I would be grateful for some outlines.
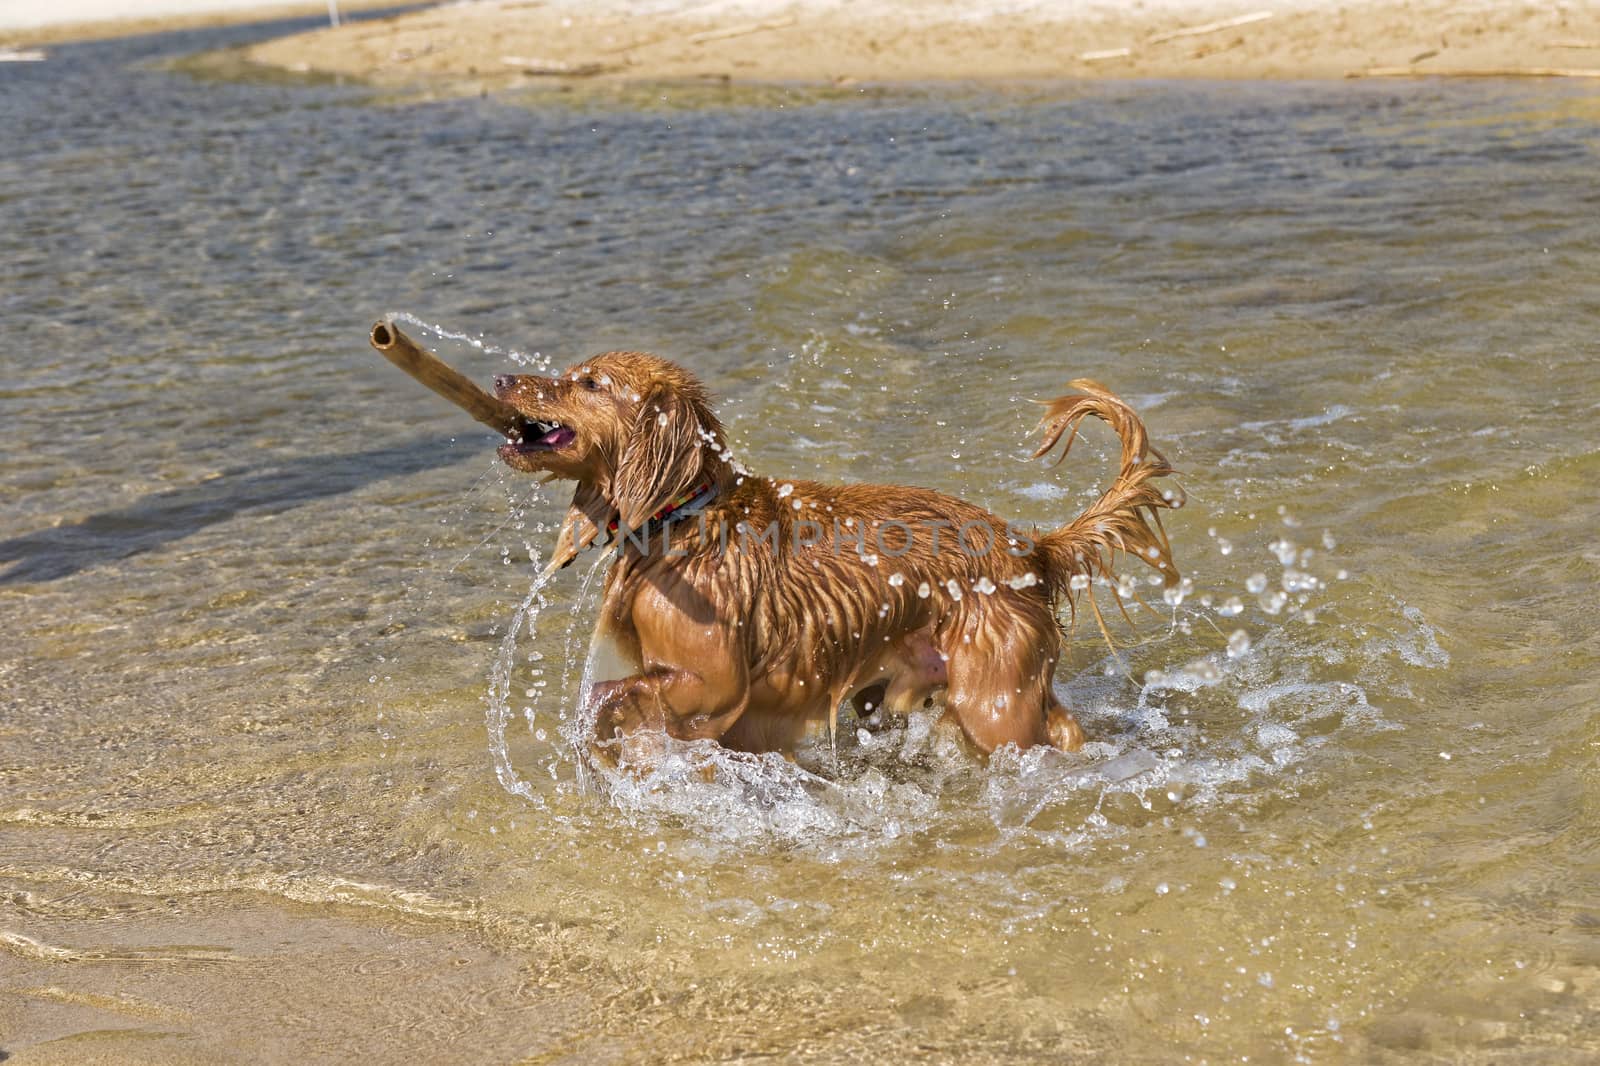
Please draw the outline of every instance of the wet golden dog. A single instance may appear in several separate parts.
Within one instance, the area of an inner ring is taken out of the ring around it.
[[[816,722],[831,726],[845,698],[863,713],[903,714],[943,696],[944,716],[984,756],[1007,744],[1079,748],[1084,732],[1052,693],[1052,675],[1063,646],[1058,614],[1125,552],[1160,570],[1169,585],[1179,577],[1157,511],[1182,504],[1181,494],[1158,481],[1172,472],[1131,409],[1093,381],[1074,381],[1075,393],[1046,404],[1037,459],[1066,437],[1063,456],[1086,415],[1106,420],[1122,438],[1120,471],[1100,499],[1069,523],[1050,532],[1018,531],[981,507],[931,490],[879,484],[835,485],[755,476],[734,462],[702,384],[684,368],[646,353],[612,352],[585,361],[556,377],[498,376],[495,392],[531,422],[521,438],[499,449],[509,466],[577,483],[550,567],[564,566],[592,544],[611,542],[618,552],[606,579],[599,633],[616,648],[628,672],[591,690],[598,744],[629,759],[670,737],[715,740],[740,751],[789,751]]]

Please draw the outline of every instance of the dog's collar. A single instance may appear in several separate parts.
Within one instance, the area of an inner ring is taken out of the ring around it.
[[[708,479],[700,482],[676,497],[651,516],[644,525],[646,529],[653,525],[663,522],[676,515],[687,515],[696,513],[706,507],[716,498],[718,491],[716,484]],[[612,537],[616,535],[620,526],[620,518],[613,517],[607,527],[607,534]]]

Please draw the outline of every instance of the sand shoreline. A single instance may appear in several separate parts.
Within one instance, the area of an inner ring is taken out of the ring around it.
[[[631,0],[479,0],[440,6],[273,39],[244,50],[244,61],[282,71],[357,78],[386,87],[447,86],[457,91],[492,91],[519,86],[589,82],[706,81],[843,85],[880,83],[1068,80],[1091,78],[1321,79],[1377,75],[1558,74],[1600,78],[1600,3],[1535,6],[1501,0],[1467,5],[1431,0],[1339,4],[1305,0],[1148,0],[1129,9],[1092,0],[978,6],[953,0]],[[234,21],[250,15],[239,9],[140,22],[0,32],[0,42],[16,44]],[[317,2],[256,11],[256,18],[327,9]],[[340,0],[349,10],[382,6],[373,0]]]
[[[1266,6],[1259,0],[1156,0],[1131,10],[1088,2],[1008,8],[948,1],[661,6],[504,1],[452,5],[338,30],[324,30],[260,44],[247,53],[251,61],[286,69],[357,76],[386,85],[463,79],[485,89],[548,80],[715,80],[828,84],[1102,78],[1342,78],[1359,71],[1467,72],[1600,69],[1600,5],[1539,8],[1501,3],[1466,5],[1427,0],[1342,5],[1300,1]]]

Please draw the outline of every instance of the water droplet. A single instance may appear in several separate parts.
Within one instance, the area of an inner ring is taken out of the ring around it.
[[[1248,634],[1242,629],[1233,631],[1228,638],[1227,646],[1229,658],[1237,658],[1247,654],[1251,647],[1251,640]]]
[[[1246,582],[1246,587],[1249,592],[1253,594],[1259,594],[1265,591],[1267,584],[1267,579],[1265,574],[1258,572],[1250,576]]]
[[[919,584],[917,591],[919,598],[927,599],[931,594],[932,589],[929,583],[925,581]]]
[[[1283,591],[1290,592],[1316,591],[1322,583],[1313,575],[1296,569],[1286,569],[1283,574],[1280,583]]]
[[[793,493],[794,489],[793,485],[789,483],[784,483],[778,487],[777,494],[779,498],[786,498]]]
[[[1270,543],[1269,548],[1275,555],[1281,565],[1287,567],[1295,564],[1299,550],[1295,543],[1285,538],[1280,538]]]

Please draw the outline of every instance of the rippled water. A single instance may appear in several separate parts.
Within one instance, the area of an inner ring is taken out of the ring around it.
[[[5,337],[0,585],[0,1049],[29,1061],[397,1058],[622,1061],[712,1058],[1578,1062],[1600,1054],[1596,585],[1600,99],[1591,90],[1512,84],[1126,85],[740,97],[674,87],[625,95],[400,100],[351,87],[219,81],[166,68],[165,58],[266,33],[247,29],[63,48],[50,63],[0,67],[0,315]],[[1034,399],[1092,375],[1134,400],[1182,474],[1192,505],[1169,524],[1191,596],[1135,612],[1117,659],[1086,627],[1057,680],[1092,739],[1081,755],[1003,753],[986,770],[945,749],[922,721],[808,750],[799,765],[685,749],[653,779],[594,779],[572,756],[597,573],[533,585],[559,501],[496,465],[489,438],[366,350],[366,325],[389,310],[457,336],[412,329],[473,374],[624,345],[678,357],[713,384],[740,457],[761,472],[920,483],[973,498],[1018,521],[1055,523],[1092,496],[1112,454],[1103,434],[1057,471],[1023,461]]]

